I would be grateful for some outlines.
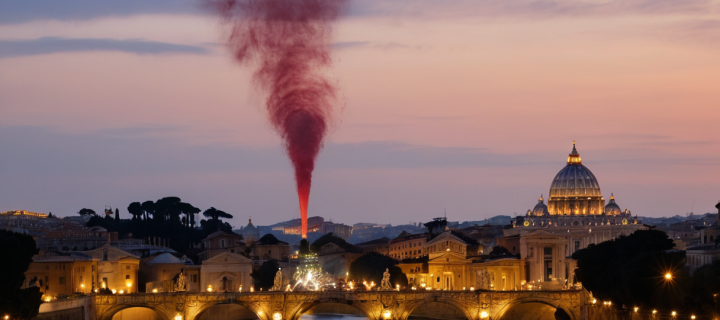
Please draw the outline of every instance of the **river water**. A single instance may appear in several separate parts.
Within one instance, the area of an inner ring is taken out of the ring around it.
[[[366,320],[369,318],[362,316],[353,315],[337,314],[314,314],[310,315],[306,314],[301,316],[299,320]]]

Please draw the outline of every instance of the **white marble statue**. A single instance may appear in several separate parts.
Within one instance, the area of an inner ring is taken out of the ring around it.
[[[391,290],[393,289],[391,284],[390,281],[390,276],[389,269],[386,268],[386,270],[383,274],[383,278],[382,278],[380,290]]]

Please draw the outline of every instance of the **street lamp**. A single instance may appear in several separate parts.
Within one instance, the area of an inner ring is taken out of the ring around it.
[[[665,274],[664,277],[667,280],[672,280],[673,277],[671,273],[669,272]]]
[[[671,314],[673,318],[675,318],[677,314],[676,311],[672,311],[672,313]]]

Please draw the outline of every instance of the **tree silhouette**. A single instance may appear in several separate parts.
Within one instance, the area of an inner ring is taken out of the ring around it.
[[[12,319],[30,319],[35,317],[38,313],[42,295],[39,288],[35,286],[24,289],[20,289],[25,281],[25,277],[24,273],[28,270],[33,256],[38,252],[35,242],[31,236],[4,230],[0,230],[0,254],[3,258],[3,262],[0,265],[0,272],[3,276],[3,281],[0,281],[0,315],[7,315]]]
[[[660,310],[668,310],[672,308],[679,311],[684,303],[683,282],[687,280],[687,275],[684,266],[684,252],[670,250],[674,246],[673,241],[664,232],[657,230],[639,230],[628,236],[622,236],[616,239],[589,246],[576,252],[571,257],[577,261],[576,277],[584,286],[600,299],[613,301],[617,305],[633,305],[642,308],[656,308]],[[672,281],[664,280],[663,275],[670,271],[674,277]]]
[[[272,259],[264,262],[259,269],[251,274],[251,275],[254,280],[255,284],[261,288],[268,290],[273,287],[274,283],[274,278],[276,273],[279,269],[279,265],[278,260]]]
[[[203,216],[210,218],[214,221],[216,222],[221,218],[232,219],[233,217],[232,215],[225,212],[217,209],[213,207],[211,207],[203,212]]]
[[[147,220],[152,216],[153,220],[155,217],[155,212],[154,207],[155,209],[155,204],[153,201],[147,200],[149,201],[146,201],[141,204],[141,208],[144,214],[144,219]]]
[[[139,220],[139,217],[142,217],[143,211],[140,202],[133,202],[127,207],[128,212],[132,215],[132,219],[135,220]]]
[[[407,277],[400,268],[396,266],[396,261],[393,259],[377,252],[370,252],[360,257],[351,263],[349,273],[349,277],[357,282],[361,282],[365,279],[368,283],[373,280],[378,285],[380,285],[384,271],[388,269],[390,273],[390,281],[392,285],[399,285],[402,287],[407,287],[408,283]]]
[[[89,216],[87,215],[95,216],[96,214],[95,210],[84,208],[77,213],[80,214],[82,216]]]

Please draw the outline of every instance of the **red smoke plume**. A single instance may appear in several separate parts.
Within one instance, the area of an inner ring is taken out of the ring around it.
[[[268,93],[266,104],[272,126],[281,136],[294,167],[301,214],[303,239],[307,237],[307,210],[315,160],[322,146],[331,116],[336,89],[321,72],[331,65],[330,53],[331,23],[338,18],[346,4],[345,0],[205,0],[209,6],[219,12],[228,31],[227,43],[239,63],[255,63],[257,67],[252,80]]]

